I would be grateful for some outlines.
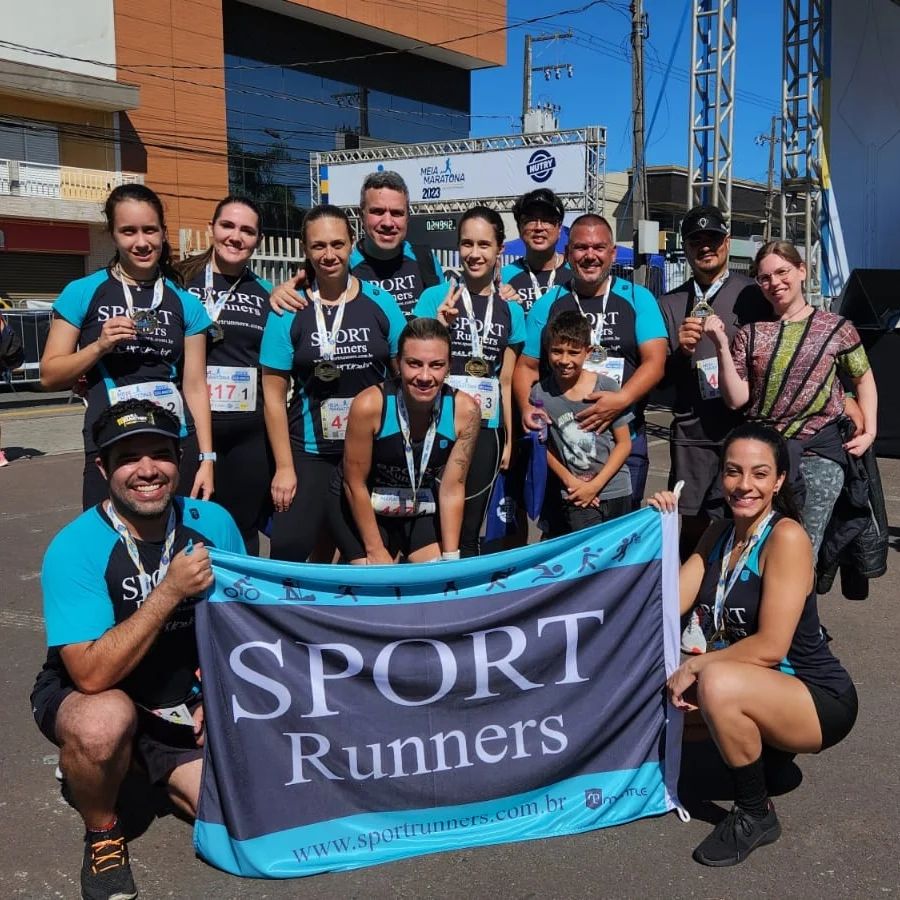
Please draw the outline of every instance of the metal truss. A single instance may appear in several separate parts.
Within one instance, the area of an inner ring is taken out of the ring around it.
[[[688,187],[687,208],[702,203],[716,205],[730,221],[733,171],[732,161],[736,39],[737,35],[737,0],[694,0],[692,21],[692,72],[690,86],[690,129],[688,163]]]
[[[815,305],[821,304],[821,268],[820,219],[822,199],[821,171],[822,119],[824,80],[824,8],[826,0],[784,0],[784,39],[781,162],[782,171],[781,200],[781,230],[784,237],[804,246],[807,267],[806,296]]]
[[[601,125],[580,129],[434,142],[418,144],[398,144],[310,154],[310,177],[313,204],[321,203],[320,167],[369,161],[376,162],[499,150],[582,143],[586,144],[585,165],[585,188],[583,192],[559,194],[566,210],[603,213],[605,204],[606,152],[606,128]],[[412,214],[436,214],[462,212],[475,204],[476,200],[454,200],[412,201],[410,205]],[[511,211],[516,196],[494,197],[478,198],[477,202],[501,212]],[[347,208],[348,215],[356,219],[357,208]]]

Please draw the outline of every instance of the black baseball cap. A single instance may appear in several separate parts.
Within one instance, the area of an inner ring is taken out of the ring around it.
[[[690,209],[681,223],[681,235],[684,240],[692,235],[703,232],[728,235],[729,231],[725,218],[717,207],[709,205],[700,205]]]
[[[552,190],[545,188],[540,188],[529,192],[518,198],[514,204],[512,210],[515,221],[519,223],[528,210],[538,207],[551,210],[557,220],[561,223],[564,218],[564,209],[562,201]]]
[[[179,442],[181,426],[178,418],[164,408],[148,400],[126,400],[108,407],[94,425],[93,432],[94,441],[99,449],[105,449],[120,440],[139,434],[158,434]]]

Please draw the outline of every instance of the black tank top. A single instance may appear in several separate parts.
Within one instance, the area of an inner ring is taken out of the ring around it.
[[[851,678],[829,648],[827,635],[819,620],[816,593],[814,589],[807,597],[787,655],[774,668],[786,674],[794,675],[806,683],[818,686],[837,696],[851,687]],[[762,588],[759,557],[773,527],[782,517],[776,514],[764,530],[760,539],[752,551],[743,570],[726,598],[724,606],[724,623],[727,640],[732,643],[757,632]],[[709,557],[697,599],[702,625],[712,622],[718,580],[720,573],[722,556],[730,528],[726,528],[715,544]]]
[[[384,397],[380,428],[374,440],[370,475],[368,481],[370,487],[411,487],[397,405],[397,392],[401,389],[397,378],[388,381],[382,386]],[[455,424],[455,390],[445,383],[442,388],[440,411],[434,442],[422,481],[422,488],[434,488],[447,461],[456,439]],[[424,440],[412,440],[412,446],[416,474],[419,478]]]

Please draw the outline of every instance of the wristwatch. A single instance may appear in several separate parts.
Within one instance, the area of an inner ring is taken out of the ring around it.
[[[206,461],[210,461],[215,462],[217,459],[217,454],[214,452],[200,452],[198,456],[199,461],[203,462]]]

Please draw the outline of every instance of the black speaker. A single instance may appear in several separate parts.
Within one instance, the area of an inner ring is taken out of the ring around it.
[[[839,314],[852,321],[858,330],[875,329],[880,330],[893,329],[900,320],[900,270],[890,269],[854,269],[836,306]]]

